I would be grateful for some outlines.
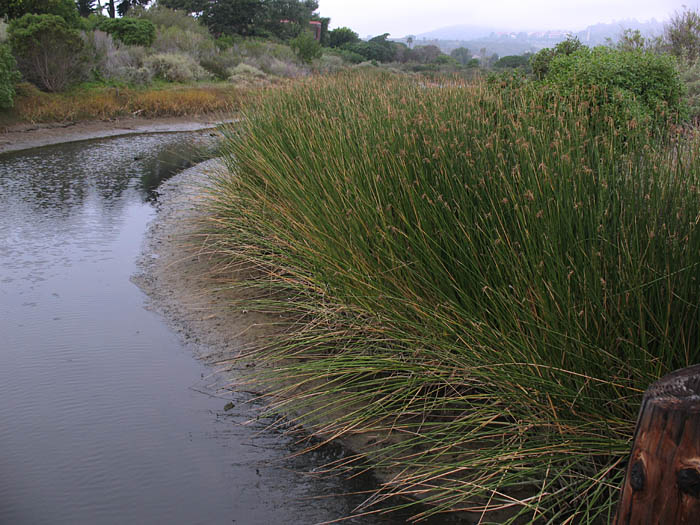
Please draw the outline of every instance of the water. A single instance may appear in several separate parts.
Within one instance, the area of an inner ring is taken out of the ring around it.
[[[364,481],[351,484],[335,478],[320,479],[302,474],[342,454],[338,449],[324,449],[315,455],[288,460],[295,447],[292,439],[265,429],[266,422],[243,426],[255,413],[238,399],[234,410],[224,413],[225,400],[209,389],[209,370],[197,362],[159,316],[143,309],[146,298],[130,280],[148,222],[154,217],[154,191],[160,179],[170,174],[172,151],[186,151],[187,144],[208,138],[206,133],[133,136],[55,146],[0,156],[0,524],[62,524],[161,523],[178,524],[303,524],[335,519],[349,514],[360,498],[337,495],[368,487]],[[380,523],[379,518],[362,518],[350,523]],[[401,522],[394,516],[385,522]]]

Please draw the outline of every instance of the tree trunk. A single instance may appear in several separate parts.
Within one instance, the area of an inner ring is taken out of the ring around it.
[[[115,18],[116,16],[116,11],[115,7],[114,0],[109,0],[108,9],[108,13],[110,18]]]
[[[695,525],[700,523],[700,364],[668,374],[648,388],[644,396],[638,419],[633,446],[628,465],[617,514],[615,521],[616,525],[656,524]]]

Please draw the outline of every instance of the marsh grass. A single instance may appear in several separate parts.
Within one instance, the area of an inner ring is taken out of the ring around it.
[[[700,229],[700,182],[697,144],[637,122],[616,122],[593,105],[587,92],[564,97],[525,86],[509,89],[446,80],[437,87],[386,74],[357,73],[293,84],[262,98],[247,114],[244,125],[229,130],[225,150],[229,172],[211,181],[209,248],[231,268],[250,268],[249,280],[226,285],[259,291],[237,306],[282,315],[282,335],[263,344],[256,357],[271,365],[261,367],[256,380],[271,388],[272,409],[300,414],[298,421],[325,438],[357,434],[379,436],[377,443],[335,467],[341,470],[381,469],[391,477],[360,511],[371,512],[388,496],[410,496],[432,504],[427,511],[416,508],[417,517],[458,509],[472,511],[486,522],[590,523],[611,521],[642,391],[665,372],[699,362],[700,345]]]
[[[247,95],[246,91],[227,84],[171,87],[159,89],[143,89],[123,87],[84,87],[61,94],[45,93],[24,83],[19,89],[14,108],[4,119],[18,122],[57,122],[87,120],[102,120],[133,115],[152,118],[159,117],[208,114],[219,112],[231,112],[240,108]]]

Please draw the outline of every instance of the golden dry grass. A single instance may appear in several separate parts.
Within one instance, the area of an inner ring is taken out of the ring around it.
[[[88,89],[82,89],[60,94],[42,92],[27,83],[19,86],[14,109],[4,116],[5,123],[15,123],[28,122],[32,123],[89,120],[103,120],[132,115],[151,118],[160,117],[196,115],[237,111],[248,95],[247,90],[231,85],[221,85],[181,86],[162,89],[142,89],[107,87]]]

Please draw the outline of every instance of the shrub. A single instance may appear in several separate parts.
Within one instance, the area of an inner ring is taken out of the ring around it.
[[[307,67],[301,66],[295,62],[291,62],[273,58],[261,69],[266,73],[275,76],[285,78],[295,78],[309,74]]]
[[[59,16],[65,20],[69,25],[74,26],[78,24],[80,19],[77,7],[74,0],[30,0],[12,1],[4,0],[0,5],[0,18],[6,16],[10,19],[16,19],[20,18],[26,14],[49,14]]]
[[[199,32],[193,32],[189,30],[184,30],[178,27],[159,27],[156,33],[156,37],[152,47],[155,52],[162,53],[182,53],[187,54],[198,60],[216,55],[217,49],[213,39],[207,35],[203,35]]]
[[[19,81],[21,77],[16,67],[16,62],[9,46],[4,44],[0,44],[0,109],[12,108],[15,91],[15,83]]]
[[[101,30],[111,34],[115,38],[127,45],[135,45],[149,47],[153,44],[156,36],[156,32],[155,27],[151,21],[145,19],[125,18],[102,18],[99,22],[97,27]]]
[[[196,19],[181,10],[170,9],[165,7],[157,5],[148,9],[137,9],[129,16],[147,20],[153,23],[156,28],[175,28],[193,33],[196,33],[204,37],[211,37],[208,29]]]
[[[161,53],[146,57],[143,64],[152,72],[154,76],[163,80],[171,82],[179,82],[183,83],[210,78],[210,75],[191,57],[187,55],[170,53]]]
[[[530,66],[535,77],[540,80],[544,78],[549,71],[551,61],[556,57],[570,55],[583,47],[583,45],[576,37],[565,40],[556,45],[554,49],[549,48],[545,48],[530,57]]]
[[[83,33],[83,38],[85,42],[86,53],[87,59],[91,65],[94,74],[98,79],[113,80],[122,80],[127,81],[125,75],[125,71],[138,68],[139,62],[130,52],[128,48],[119,42],[115,42],[111,35],[99,30]],[[132,76],[130,73],[126,76]]]
[[[233,81],[239,80],[244,78],[247,79],[262,79],[266,78],[266,74],[259,69],[253,66],[243,63],[242,63],[231,69],[229,77]]]
[[[648,51],[633,50],[627,51],[600,46],[592,50],[584,47],[570,54],[555,55],[549,65],[549,70],[545,78],[559,90],[569,93],[579,89],[597,89],[599,94],[597,98],[598,104],[611,111],[619,123],[625,122],[631,118],[647,120],[654,119],[657,124],[663,124],[669,117],[682,118],[687,114],[683,101],[684,87],[674,59],[666,55],[661,55]]]
[[[222,53],[220,54],[211,56],[200,60],[201,67],[218,79],[223,80],[227,79],[230,74],[229,70],[234,67],[239,63],[239,59],[227,53]]]
[[[82,78],[82,52],[84,44],[78,31],[71,28],[63,18],[55,15],[42,15],[28,14],[10,22],[9,33],[9,41],[21,71],[26,79],[49,91],[60,91],[70,83]]]
[[[325,74],[338,72],[342,70],[346,69],[346,63],[341,57],[336,54],[332,54],[324,53],[322,57],[315,62],[314,65],[318,72]]]
[[[301,61],[307,64],[322,56],[322,49],[320,43],[307,31],[301,31],[298,36],[290,41],[289,45],[294,50]]]

